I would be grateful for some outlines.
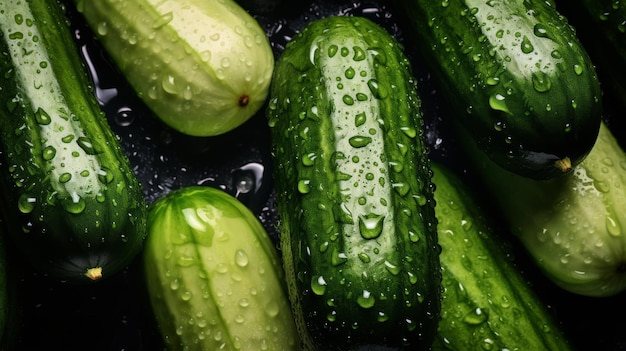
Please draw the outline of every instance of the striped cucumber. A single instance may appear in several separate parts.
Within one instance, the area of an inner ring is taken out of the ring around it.
[[[43,272],[65,280],[87,282],[111,275],[127,266],[142,248],[147,211],[141,187],[129,163],[96,100],[61,6],[56,0],[0,0],[0,72],[0,121],[2,200],[2,214],[9,226],[8,234],[17,244],[27,259]]]
[[[537,264],[554,283],[570,292],[586,296],[611,296],[626,291],[626,214],[623,210],[626,206],[626,155],[606,125],[602,122],[598,140],[588,157],[569,174],[564,177],[548,180],[535,180],[521,177],[503,170],[478,152],[467,142],[468,150],[473,150],[471,159],[478,171],[486,192],[491,195],[501,214],[513,234],[515,234]]]
[[[267,113],[273,142],[280,238],[290,295],[299,327],[306,333],[305,341],[322,350],[354,350],[364,347],[427,349],[431,344],[437,325],[440,303],[440,273],[430,165],[424,140],[421,104],[409,63],[398,43],[381,27],[362,17],[329,17],[311,22],[290,42],[277,62]]]
[[[230,350],[253,351],[259,350],[290,351],[300,350],[300,343],[288,299],[280,258],[267,232],[253,213],[234,197],[216,188],[197,186],[190,186],[173,191],[158,199],[151,205],[144,261],[148,292],[158,326],[168,350],[202,351],[211,350]]]
[[[475,196],[480,193],[472,190],[455,173],[440,164],[433,163],[436,207],[436,214],[438,221],[439,242],[442,248],[440,256],[444,286],[441,317],[433,350],[555,350],[564,351],[572,349],[556,321],[537,294],[532,289],[509,256],[509,243],[503,235],[498,235],[492,222]]]
[[[396,0],[394,4],[400,13],[406,14],[406,35],[415,39],[414,43],[439,83],[444,94],[455,108],[450,118],[461,128],[466,129],[482,150],[501,167],[520,175],[540,179],[557,177],[570,171],[586,157],[595,142],[601,118],[601,90],[594,66],[566,19],[557,12],[551,1],[537,0]]]
[[[257,21],[233,0],[171,0],[167,1],[147,0],[136,1],[116,0],[73,0],[77,10],[81,13],[108,54],[139,96],[158,118],[178,132],[194,136],[213,136],[226,133],[244,123],[262,108],[266,101],[274,65],[274,56],[266,34]]]

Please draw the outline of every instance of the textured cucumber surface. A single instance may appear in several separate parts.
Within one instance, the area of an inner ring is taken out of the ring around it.
[[[91,33],[78,21],[73,21],[78,43],[93,64],[97,93],[104,106],[114,130],[122,137],[122,144],[144,186],[144,195],[149,202],[173,189],[190,184],[206,184],[223,188],[251,207],[272,235],[275,217],[267,128],[265,116],[256,116],[231,135],[209,140],[182,136],[154,122],[148,111],[133,95],[97,44],[91,38]],[[20,336],[21,349],[46,349],[52,345],[69,350],[83,350],[87,344],[95,351],[130,350],[156,350],[163,346],[147,311],[146,297],[137,281],[136,264],[129,270],[100,286],[77,287],[53,282],[27,268],[22,269],[18,286],[22,303],[21,323],[28,332],[28,337]],[[564,293],[550,284],[529,265],[525,265],[524,274],[564,328],[573,345],[582,350],[626,350],[626,340],[623,335],[626,322],[619,317],[626,314],[624,295],[606,299],[592,299]],[[405,36],[398,28],[396,14],[386,0],[351,2],[321,0],[299,5],[290,5],[289,12],[260,18],[277,54],[282,51],[286,42],[308,21],[332,14],[363,15],[382,25],[404,41]],[[440,92],[419,60],[415,60],[414,70],[418,77],[423,96],[423,107],[427,125],[427,140],[431,148],[431,156],[461,173],[466,167],[465,161],[460,157],[455,139],[451,138],[444,120],[450,112],[442,100]],[[605,99],[605,117],[611,126],[618,125],[619,115],[614,107],[619,101]],[[464,173],[463,179],[473,184],[473,174]],[[514,256],[522,263],[527,262],[523,253]],[[626,133],[618,133],[620,142],[626,141]]]

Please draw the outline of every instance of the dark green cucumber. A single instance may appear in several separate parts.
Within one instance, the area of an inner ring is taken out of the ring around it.
[[[430,165],[424,140],[421,104],[409,63],[398,43],[383,29],[367,19],[359,17],[329,17],[309,23],[287,46],[277,62],[267,113],[273,141],[278,212],[280,216],[280,238],[290,295],[299,326],[306,334],[305,341],[315,344],[320,350],[350,350],[381,345],[390,349],[425,349],[430,346],[436,329],[440,303],[440,273]]]
[[[415,39],[414,43],[437,79],[445,95],[455,108],[451,117],[454,123],[467,130],[485,153],[499,165],[517,174],[533,178],[552,178],[566,173],[583,160],[593,146],[598,132],[601,116],[601,90],[593,64],[571,27],[550,1],[538,0],[396,0],[397,11],[406,15],[406,37]]]
[[[588,296],[611,296],[626,291],[626,193],[626,156],[609,129],[602,123],[597,142],[587,158],[566,176],[549,180],[535,180],[522,177],[503,170],[481,154],[469,142],[465,144],[473,162],[484,184],[486,193],[491,195],[505,222],[527,250],[536,263],[555,284],[570,292]]]
[[[615,69],[623,66],[626,62],[626,48],[624,44],[626,40],[626,2],[617,0],[579,0],[573,1],[569,0],[561,1],[556,0],[557,4],[564,14],[576,28],[577,34],[587,49],[596,66],[602,82],[610,82],[611,86],[604,87],[605,93],[609,93],[622,101],[626,101],[626,74],[623,69]]]
[[[127,266],[141,249],[144,236],[147,211],[141,187],[132,169],[96,100],[87,75],[60,4],[54,0],[2,0],[0,22],[0,104],[1,173],[3,206],[2,214],[9,224],[8,234],[17,244],[27,259],[43,272],[65,280],[82,282],[112,275]]]
[[[438,236],[442,251],[440,256],[444,289],[438,335],[432,350],[554,350],[565,351],[571,349],[559,326],[538,296],[532,289],[508,255],[510,248],[505,237],[499,234],[476,198],[478,192],[472,192],[464,182],[450,170],[433,162],[436,208],[438,223]]]
[[[290,306],[279,255],[267,232],[253,213],[235,198],[220,190],[208,187],[192,186],[176,190],[158,199],[151,205],[144,260],[148,292],[158,326],[168,350],[238,350],[245,351],[268,350],[300,350],[300,343]]]

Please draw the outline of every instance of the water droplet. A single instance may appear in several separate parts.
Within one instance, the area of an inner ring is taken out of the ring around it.
[[[368,101],[369,99],[368,95],[363,93],[360,93],[360,92],[356,94],[356,97],[357,101]]]
[[[358,114],[355,117],[355,126],[358,127],[366,123],[367,118],[365,113],[363,112]]]
[[[356,73],[353,67],[350,67],[345,70],[345,77],[349,79],[355,78],[354,77]]]
[[[301,161],[304,166],[310,166],[314,165],[314,162],[316,158],[316,154],[314,153],[308,153],[303,155]]]
[[[417,131],[414,127],[410,127],[404,126],[405,127],[400,127],[400,130],[406,135],[411,138],[415,138],[417,135]]]
[[[486,321],[487,320],[487,316],[485,312],[481,309],[479,308],[474,309],[476,310],[471,311],[463,317],[463,322],[464,322],[471,325],[478,325]]]
[[[323,276],[316,276],[311,278],[311,288],[314,294],[318,295],[320,296],[325,294],[327,283],[324,278]]]
[[[235,263],[240,267],[245,267],[248,265],[249,261],[248,255],[247,254],[244,250],[240,249],[236,251],[235,256]]]
[[[386,260],[384,263],[386,270],[389,271],[392,275],[396,275],[396,276],[400,273],[401,269],[398,265],[392,263]]]
[[[356,61],[361,61],[365,60],[366,56],[366,51],[362,48],[358,46],[356,46],[352,49],[354,50],[353,60]]]
[[[97,154],[97,151],[91,140],[92,139],[90,139],[86,137],[82,136],[77,139],[77,143],[80,147],[83,150],[89,155],[93,155]]]
[[[135,115],[130,107],[122,107],[120,108],[119,108],[114,117],[115,123],[120,126],[125,127],[130,125],[134,122],[135,118]]]
[[[83,212],[86,207],[86,203],[84,199],[77,194],[76,193],[72,193],[70,197],[63,199],[62,203],[65,210],[69,213],[78,214]]]
[[[107,35],[109,31],[109,28],[107,22],[99,22],[96,27],[96,31],[98,35],[103,36]]]
[[[383,227],[385,216],[372,213],[363,216],[359,216],[359,230],[362,237],[366,239],[374,239],[381,235]]]
[[[386,98],[388,96],[388,92],[386,88],[382,87],[378,82],[378,81],[374,79],[370,79],[367,83],[369,89],[375,98],[382,99]]]
[[[531,42],[528,38],[527,36],[524,36],[522,40],[521,45],[520,47],[523,53],[527,54],[531,53],[534,49],[534,48]]]
[[[72,177],[71,173],[65,172],[66,173],[62,173],[59,177],[59,182],[62,184],[66,183],[70,181]]]
[[[347,105],[353,105],[354,103],[354,98],[353,98],[349,95],[344,95],[342,99],[343,102]]]
[[[367,290],[363,290],[361,296],[360,294],[357,298],[357,302],[361,307],[366,309],[371,308],[373,307],[375,303],[375,299],[373,295]]]
[[[42,156],[44,160],[48,161],[53,159],[55,157],[56,153],[56,149],[52,146],[47,146],[43,149],[42,154]]]
[[[298,183],[297,187],[299,192],[303,194],[306,194],[310,192],[311,191],[310,180],[300,180]]]
[[[613,236],[620,236],[621,234],[621,227],[618,221],[616,221],[613,217],[609,216],[607,216],[605,220],[607,231],[607,232]]]
[[[534,34],[538,37],[547,38],[548,36],[548,32],[544,24],[540,23],[536,23],[538,24],[535,24],[533,30]]]
[[[185,291],[180,294],[181,301],[189,301],[192,297],[192,293],[189,291]]]
[[[42,108],[38,108],[35,112],[35,118],[37,122],[38,123],[42,125],[49,125],[51,122],[51,118],[49,114],[44,110]]]
[[[189,267],[194,265],[195,264],[195,260],[193,257],[186,254],[182,254],[178,256],[176,260],[176,264],[181,267]]]
[[[18,208],[22,213],[26,214],[32,212],[34,209],[37,199],[26,194],[21,194],[18,200]]]
[[[506,104],[504,95],[499,94],[494,94],[496,95],[492,95],[489,99],[489,104],[492,109],[505,112],[509,114],[510,114],[510,112]]]
[[[357,148],[361,148],[366,146],[372,142],[372,138],[371,137],[363,136],[354,136],[349,139],[349,144],[353,147]]]
[[[548,75],[541,71],[537,71],[539,72],[534,72],[532,75],[532,82],[534,89],[538,92],[546,92],[550,90],[551,86],[551,81]]]
[[[573,67],[574,71],[576,75],[582,75],[584,71],[584,70],[583,66],[579,64],[575,64]]]
[[[331,58],[335,56],[339,50],[337,45],[333,44],[329,46],[328,51],[328,56]]]
[[[331,264],[336,267],[341,265],[347,262],[347,255],[343,252],[339,251],[338,249],[334,248],[332,253],[331,256]]]
[[[358,257],[363,263],[367,263],[371,262],[371,259],[369,255],[365,253],[360,253],[359,252]]]

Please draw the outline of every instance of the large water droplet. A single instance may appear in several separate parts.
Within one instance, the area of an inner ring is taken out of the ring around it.
[[[372,138],[371,137],[363,136],[354,136],[349,139],[349,144],[353,147],[357,148],[361,148],[366,146],[372,142]]]
[[[366,308],[367,309],[373,307],[375,303],[375,299],[373,295],[367,290],[363,290],[361,296],[360,294],[357,298],[357,302],[362,308]]]
[[[477,325],[482,323],[486,321],[487,320],[487,316],[485,312],[481,309],[479,308],[474,309],[476,310],[471,311],[463,317],[463,322],[464,322],[471,325]]]
[[[314,294],[319,295],[319,296],[323,295],[326,291],[327,283],[324,278],[323,276],[316,276],[311,278],[311,288]]]
[[[97,154],[97,151],[94,145],[90,139],[86,137],[82,136],[77,139],[77,143],[80,147],[82,149],[89,155],[93,155]]]
[[[249,261],[248,255],[247,254],[244,250],[240,249],[236,251],[235,256],[235,263],[240,267],[245,267],[248,265]]]
[[[26,214],[32,212],[35,206],[36,202],[36,198],[30,196],[26,194],[21,194],[18,200],[18,208],[22,213]]]
[[[362,237],[366,239],[374,239],[381,235],[383,227],[385,216],[372,213],[359,217],[359,230]]]
[[[543,72],[541,71],[537,71],[539,72],[534,72],[532,75],[532,81],[534,89],[538,92],[546,92],[550,90],[551,86],[551,82],[550,77]]]

